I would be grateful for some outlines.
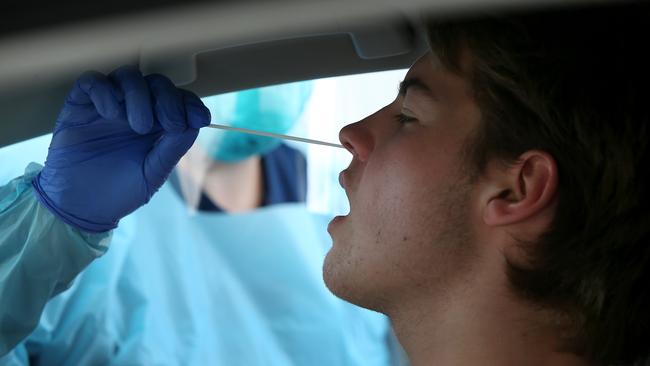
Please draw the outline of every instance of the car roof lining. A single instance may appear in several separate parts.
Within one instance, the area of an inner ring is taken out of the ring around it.
[[[265,35],[266,40],[242,42],[234,46],[220,47],[218,43],[193,44],[188,48],[155,49],[151,47],[141,49],[139,55],[130,58],[131,62],[139,64],[144,74],[159,73],[169,76],[175,84],[192,91],[201,97],[239,90],[287,82],[396,69],[409,67],[412,62],[427,49],[426,43],[413,24],[401,17],[396,17],[393,21],[384,23],[379,27],[373,25],[329,28],[311,29],[304,35],[287,34]],[[0,106],[4,123],[0,125],[0,147],[50,132],[59,110],[78,74],[68,73],[56,78],[49,77],[44,83],[35,82],[25,87],[0,90]]]
[[[319,0],[301,1],[272,1],[253,0],[244,2],[212,2],[194,1],[175,8],[95,21],[79,20],[54,29],[28,31],[0,38],[0,112],[2,116],[0,127],[0,147],[50,132],[63,102],[74,80],[85,70],[91,69],[106,73],[123,64],[138,64],[145,74],[156,72],[169,76],[176,84],[203,96],[279,83],[408,67],[427,47],[419,20],[420,13],[444,17],[482,10],[553,4],[567,5],[565,0],[533,0],[525,4],[512,0],[403,0],[399,2],[368,0],[342,1]],[[567,3],[587,3],[595,0],[572,0]]]

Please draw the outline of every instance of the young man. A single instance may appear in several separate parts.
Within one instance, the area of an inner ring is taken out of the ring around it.
[[[350,199],[351,214],[334,219],[328,228],[334,243],[325,262],[324,275],[329,288],[343,299],[388,314],[414,365],[571,365],[633,362],[647,355],[650,298],[646,287],[649,277],[648,152],[649,59],[644,51],[648,7],[635,5],[623,8],[586,9],[501,18],[479,19],[431,26],[432,51],[413,64],[394,103],[341,131],[341,141],[355,157],[340,179]],[[208,120],[196,99],[148,80],[128,69],[115,76],[126,98],[126,113],[108,111],[123,96],[112,89],[104,100],[95,94],[111,86],[98,76],[95,88],[82,88],[101,115],[121,120],[119,135],[124,151],[103,143],[114,121],[76,125],[81,116],[67,116],[64,133],[55,134],[48,162],[33,182],[37,203],[23,184],[3,207],[34,215],[11,216],[21,220],[0,243],[17,243],[28,251],[44,240],[29,235],[29,226],[20,223],[46,216],[52,232],[71,248],[103,248],[119,218],[147,202]],[[22,302],[36,310],[99,253],[61,256],[52,248],[50,262],[61,260],[59,277],[31,277],[38,292]],[[151,111],[146,87],[151,89],[155,100],[185,104],[186,118],[165,119],[166,109]],[[144,187],[127,195],[109,195],[122,185],[121,173],[132,187]],[[112,200],[91,200],[83,188],[89,185],[106,196]],[[159,117],[161,127],[152,131],[152,113]],[[23,273],[29,267],[18,262]],[[20,291],[5,292],[20,297]]]
[[[647,107],[650,64],[642,37],[647,33],[648,6],[621,7],[541,12],[533,15],[473,19],[430,26],[432,52],[419,59],[409,71],[394,102],[372,115],[341,130],[340,139],[354,157],[339,179],[350,200],[350,214],[333,220],[328,228],[334,243],[323,268],[327,286],[342,299],[388,314],[413,365],[574,365],[623,363],[641,360],[648,352],[650,295],[646,285],[650,279],[650,227],[648,167],[649,116]]]

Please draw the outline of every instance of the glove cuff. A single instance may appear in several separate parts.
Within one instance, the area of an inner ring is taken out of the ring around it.
[[[41,173],[39,172],[32,180],[33,191],[36,199],[54,215],[67,224],[73,227],[87,232],[96,233],[101,233],[109,231],[117,227],[118,223],[104,224],[97,223],[82,219],[67,213],[57,208],[44,191],[40,184],[40,179]]]

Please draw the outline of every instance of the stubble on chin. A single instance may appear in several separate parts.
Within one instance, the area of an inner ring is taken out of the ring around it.
[[[407,296],[409,291],[436,288],[441,291],[452,284],[455,273],[468,271],[473,251],[471,249],[472,233],[469,216],[471,192],[474,185],[470,175],[462,169],[454,179],[450,179],[448,184],[433,195],[438,198],[431,205],[431,216],[421,224],[432,230],[421,239],[420,253],[410,253],[409,257],[414,259],[414,263],[401,262],[397,248],[404,247],[403,238],[418,240],[409,233],[399,236],[400,242],[386,244],[396,249],[393,258],[387,254],[384,263],[363,263],[367,260],[372,260],[372,256],[365,256],[361,253],[355,253],[354,250],[365,246],[355,242],[348,231],[346,239],[339,235],[338,242],[328,253],[323,266],[323,275],[326,286],[335,295],[344,300],[362,307],[387,314]],[[379,241],[398,240],[387,235],[393,239],[373,237],[374,247],[387,246]],[[386,222],[398,222],[393,218],[384,218]],[[373,233],[381,233],[381,228],[375,228]],[[374,269],[378,273],[367,273]]]

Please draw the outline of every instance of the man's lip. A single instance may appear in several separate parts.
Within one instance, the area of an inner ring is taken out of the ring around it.
[[[346,181],[347,169],[342,171],[341,171],[338,178],[340,186],[344,189],[346,189]]]
[[[350,177],[350,171],[347,169],[345,169],[339,173],[339,183],[340,185],[343,189],[345,193],[348,200],[350,207],[350,211],[351,209],[352,204],[351,197],[351,193],[349,189]]]
[[[341,221],[345,219],[346,216],[342,216],[338,215],[340,216],[335,216],[330,222],[328,225],[327,230],[330,234],[332,233],[331,231],[334,226]]]

